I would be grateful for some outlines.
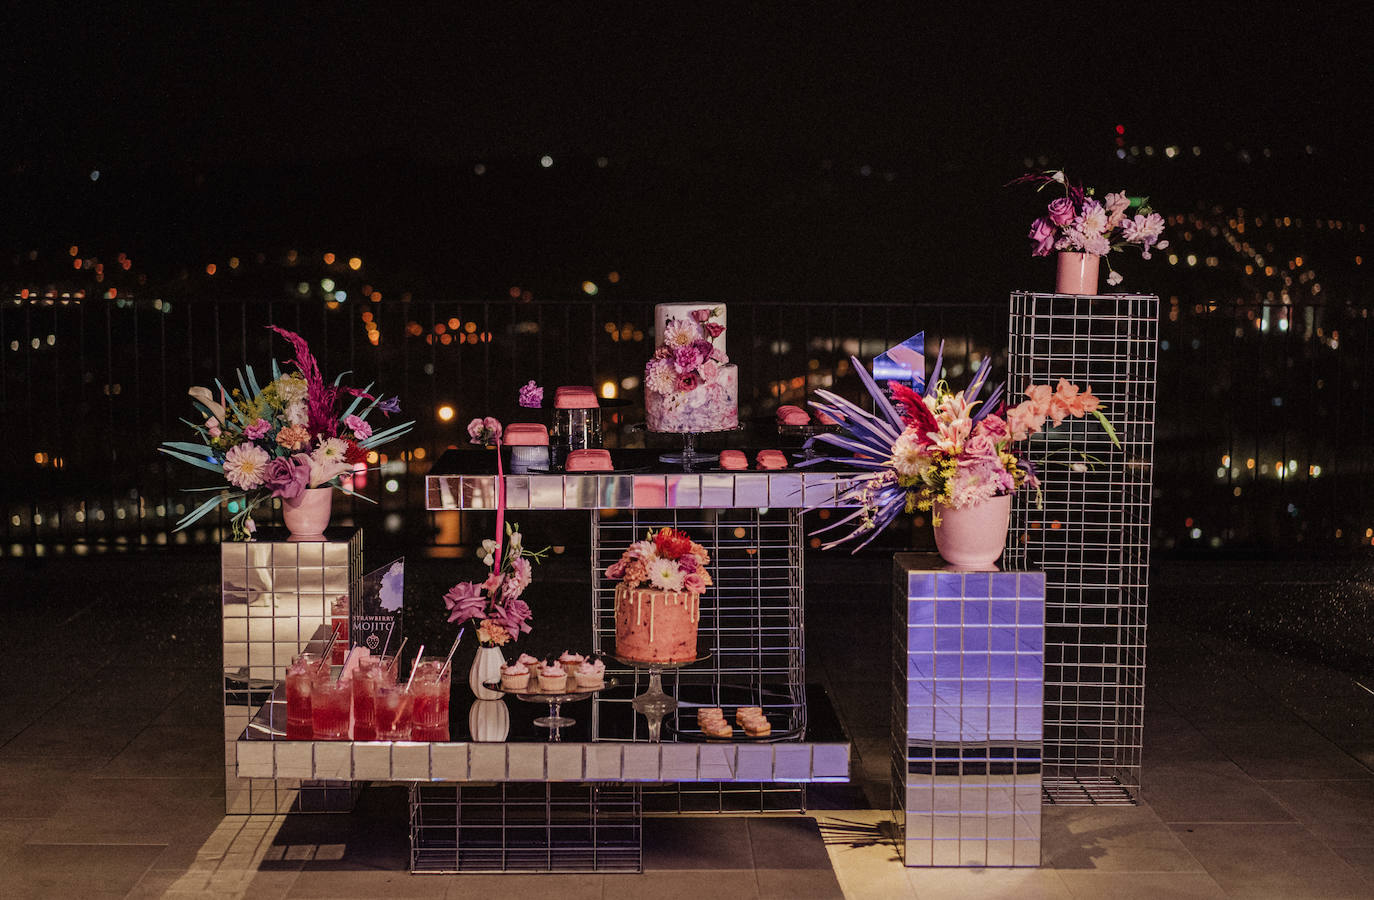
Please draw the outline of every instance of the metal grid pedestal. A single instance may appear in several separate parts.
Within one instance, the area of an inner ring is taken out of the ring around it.
[[[641,872],[642,868],[642,810],[640,786],[631,784],[561,783],[503,783],[465,786],[411,785],[409,793],[412,873],[437,874],[482,872],[511,873]]]
[[[894,558],[893,710],[892,715],[893,808],[902,858],[907,867],[1032,867],[1040,865],[1044,609],[1045,579],[1042,573],[969,571],[949,567],[937,555],[904,553]]]
[[[1047,581],[1045,667],[1045,786],[1047,803],[1077,805],[1134,804],[1139,796],[1143,716],[1154,415],[1159,300],[1151,295],[1081,296],[1017,292],[1011,295],[1009,370],[1010,402],[1018,402],[1027,383],[1057,385],[1060,377],[1097,394],[1124,447],[1116,448],[1094,418],[1073,419],[1028,441],[1027,457],[1036,465],[1043,488],[1044,508],[1037,508],[1033,491],[1015,494],[1010,542],[1004,565],[1043,570]]]
[[[711,656],[697,664],[663,672],[664,690],[681,701],[677,710],[664,719],[665,739],[701,740],[693,709],[698,706],[760,706],[773,724],[775,734],[793,735],[799,741],[806,728],[802,547],[804,539],[800,509],[727,508],[723,509],[623,510],[611,518],[592,513],[593,646],[598,653],[614,647],[614,585],[603,573],[633,542],[664,526],[682,529],[708,550],[713,584],[702,598],[698,646]],[[678,785],[648,790],[645,803],[656,811],[724,811],[805,809],[805,787],[798,784],[719,783]],[[648,669],[621,668],[610,658],[607,671],[635,685],[634,695],[648,688]],[[629,703],[629,694],[619,698],[594,697],[593,733],[598,740],[615,740],[600,733],[602,704]],[[636,716],[630,741],[648,738],[646,719]]]
[[[263,533],[265,539],[251,542],[226,542],[221,545],[222,581],[222,640],[226,814],[347,811],[352,807],[358,791],[351,781],[280,778],[239,778],[237,740],[284,677],[286,668],[320,629],[330,627],[333,600],[348,594],[362,572],[362,530],[329,533],[325,541],[295,542]]]

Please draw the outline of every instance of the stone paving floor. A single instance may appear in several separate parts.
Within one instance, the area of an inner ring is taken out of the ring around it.
[[[1236,601],[1267,576],[1179,563],[1157,575],[1151,605],[1142,805],[1131,808],[1045,808],[1043,867],[1033,870],[907,870],[899,864],[886,827],[887,655],[858,650],[888,639],[887,563],[879,558],[808,563],[808,675],[826,685],[855,744],[854,784],[814,788],[808,814],[646,818],[644,874],[638,875],[548,876],[411,876],[406,870],[405,792],[397,787],[369,787],[353,814],[228,817],[223,816],[216,561],[211,553],[0,562],[4,649],[0,661],[0,897],[481,897],[555,893],[571,898],[774,897],[1374,897],[1374,681],[1356,656],[1316,659],[1209,619],[1216,609],[1189,594],[1210,577]],[[436,597],[453,578],[452,562],[415,561],[408,597]]]

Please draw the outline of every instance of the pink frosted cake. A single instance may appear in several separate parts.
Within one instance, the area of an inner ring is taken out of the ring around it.
[[[647,589],[631,589],[620,583],[615,591],[616,652],[619,657],[640,662],[676,662],[694,660],[697,656],[697,640],[700,611],[700,594]]]
[[[645,400],[647,425],[651,432],[706,432],[733,429],[738,425],[738,372],[725,353],[725,306],[699,303],[656,304],[655,317],[657,348],[645,371]]]

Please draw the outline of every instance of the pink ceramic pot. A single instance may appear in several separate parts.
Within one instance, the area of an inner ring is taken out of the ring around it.
[[[283,520],[293,538],[321,538],[331,516],[333,487],[322,487],[304,490],[296,499],[283,499]]]
[[[1094,295],[1098,293],[1099,256],[1082,252],[1060,251],[1057,260],[1057,269],[1056,292],[1061,294],[1084,295]]]
[[[936,503],[935,512],[941,521],[934,529],[935,542],[940,556],[951,565],[967,568],[987,569],[992,568],[1001,555],[1005,546],[1009,527],[1012,497],[1008,495],[994,498],[971,507],[953,510]]]

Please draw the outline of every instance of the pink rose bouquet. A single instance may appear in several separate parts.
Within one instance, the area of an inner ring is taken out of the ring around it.
[[[1128,197],[1124,192],[1108,193],[1100,202],[1094,195],[1094,190],[1071,182],[1061,169],[1048,172],[1029,174],[1013,180],[1011,184],[1032,183],[1040,190],[1052,184],[1062,185],[1065,194],[1050,201],[1043,216],[1033,222],[1028,237],[1032,242],[1032,256],[1047,256],[1053,251],[1075,251],[1103,257],[1109,270],[1107,281],[1111,285],[1118,285],[1124,278],[1110,265],[1109,253],[1131,245],[1139,247],[1142,258],[1150,259],[1152,248],[1166,249],[1169,242],[1160,240],[1164,226],[1164,219],[1149,208],[1148,200]],[[1127,214],[1133,207],[1137,211],[1133,217]]]

